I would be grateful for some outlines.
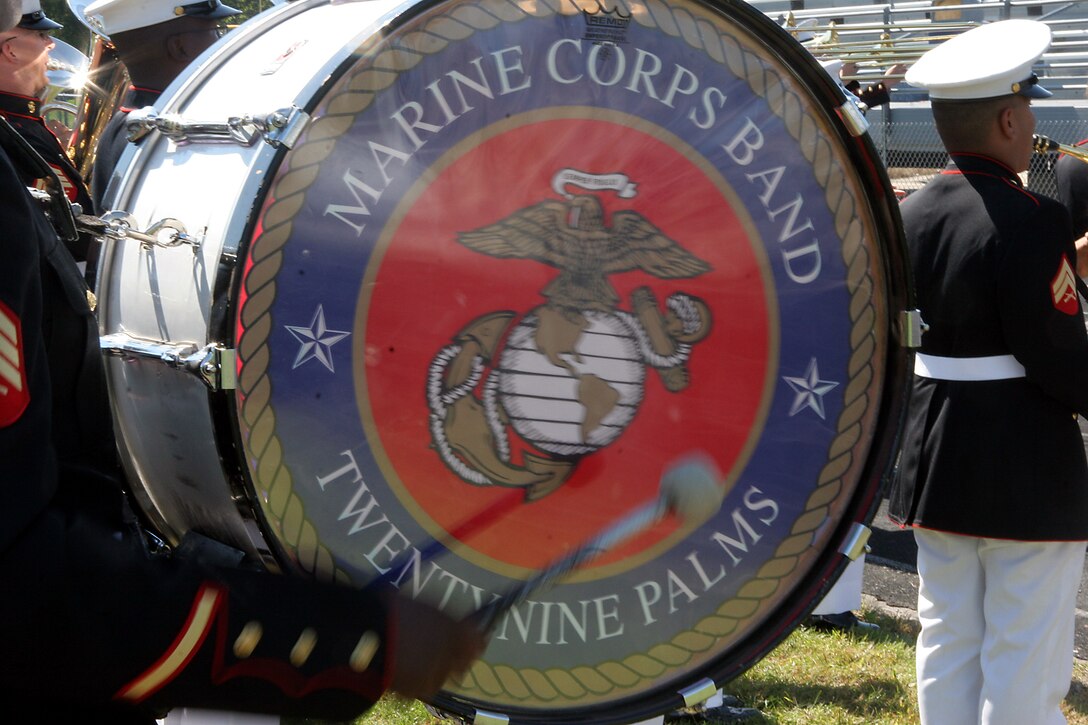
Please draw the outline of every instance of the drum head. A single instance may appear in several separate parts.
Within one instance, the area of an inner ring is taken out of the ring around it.
[[[867,137],[852,137],[837,114],[843,95],[787,34],[744,3],[451,0],[402,8],[340,68],[309,108],[312,119],[265,185],[243,253],[235,301],[238,437],[262,516],[283,557],[308,574],[361,586],[376,580],[462,616],[500,595],[628,512],[657,498],[662,471],[693,453],[710,457],[723,474],[724,506],[706,522],[666,519],[514,609],[498,625],[487,653],[461,682],[451,683],[438,704],[468,717],[485,710],[522,722],[630,722],[683,705],[680,691],[733,678],[779,642],[816,602],[844,562],[838,550],[854,522],[867,521],[893,446],[904,389],[906,352],[894,341],[895,321],[908,303],[895,200]]]

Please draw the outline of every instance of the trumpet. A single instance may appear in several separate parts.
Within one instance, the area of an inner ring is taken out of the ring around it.
[[[1083,148],[1060,143],[1055,141],[1044,135],[1035,134],[1033,137],[1033,149],[1036,153],[1045,155],[1050,152],[1059,152],[1074,157],[1081,161],[1088,163],[1088,148]]]

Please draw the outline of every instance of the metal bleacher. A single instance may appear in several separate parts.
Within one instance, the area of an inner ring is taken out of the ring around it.
[[[864,85],[875,82],[897,64],[911,65],[924,51],[947,38],[982,23],[1012,18],[1028,18],[1049,24],[1054,42],[1035,68],[1042,84],[1054,93],[1052,98],[1032,102],[1038,122],[1037,132],[1068,145],[1088,137],[1088,3],[1065,0],[915,0],[877,4],[828,0],[747,0],[790,32],[820,61],[836,59],[857,62],[856,78]],[[892,90],[890,104],[869,110],[870,134],[896,186],[908,192],[922,185],[946,160],[933,126],[926,92],[910,86],[894,74],[891,79],[899,82]],[[1049,168],[1054,155],[1034,157],[1028,174],[1029,186],[1040,193],[1054,195],[1054,184]]]

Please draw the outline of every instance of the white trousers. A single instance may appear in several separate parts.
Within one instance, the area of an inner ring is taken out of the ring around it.
[[[1059,708],[1072,678],[1076,598],[1085,558],[1085,542],[1022,542],[961,536],[915,528],[918,551],[920,633],[917,646],[918,701],[922,725],[1063,725],[1066,721]]]

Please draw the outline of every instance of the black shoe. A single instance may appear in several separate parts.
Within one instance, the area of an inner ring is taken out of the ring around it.
[[[818,615],[811,615],[803,622],[805,626],[822,631],[840,631],[847,632],[851,631],[866,632],[872,632],[880,629],[879,625],[861,620],[851,611],[838,613]]]

